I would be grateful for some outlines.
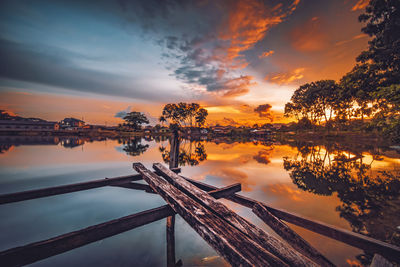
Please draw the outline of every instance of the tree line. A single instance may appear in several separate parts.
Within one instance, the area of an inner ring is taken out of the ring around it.
[[[356,59],[357,63],[355,67],[338,81],[330,80],[324,80],[316,81],[302,85],[295,91],[290,100],[285,106],[284,112],[286,117],[293,117],[297,119],[298,128],[311,128],[322,125],[325,129],[351,130],[356,120],[363,130],[375,130],[390,136],[395,141],[400,141],[400,0],[371,0],[366,8],[364,13],[359,16],[359,21],[367,24],[360,30],[371,37],[367,51],[362,52]]]
[[[159,120],[163,125],[167,121],[172,129],[176,129],[184,127],[204,127],[208,114],[207,110],[202,107],[196,103],[185,103],[181,102],[177,104],[166,104],[163,109],[162,114],[159,118]],[[123,118],[126,122],[119,126],[127,127],[134,130],[140,130],[143,124],[148,124],[149,122],[148,118],[142,112],[133,111],[126,114]]]

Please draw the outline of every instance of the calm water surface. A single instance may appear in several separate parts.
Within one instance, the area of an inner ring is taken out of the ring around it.
[[[290,141],[285,143],[271,142],[239,142],[216,140],[210,142],[181,142],[180,162],[183,175],[217,186],[224,186],[238,182],[242,184],[242,194],[264,202],[274,207],[284,209],[313,219],[372,236],[381,240],[389,241],[397,225],[400,225],[400,152],[393,149],[372,144],[349,144],[338,142],[323,143]],[[0,139],[0,194],[109,177],[133,174],[132,163],[140,161],[150,169],[153,162],[167,162],[169,158],[169,141],[136,139],[130,140],[94,140],[71,138],[37,137],[2,137]],[[166,204],[158,195],[150,194],[141,191],[114,187],[104,187],[96,189],[15,203],[0,206],[0,250],[6,249],[42,240]],[[38,262],[31,266],[166,266],[165,219],[132,230]],[[223,266],[228,264],[177,215],[176,226],[176,259],[182,259],[184,266]],[[360,250],[292,225],[292,227],[334,263],[340,266],[356,265],[369,262],[371,256]],[[226,205],[268,232],[273,233],[250,210],[224,199]]]

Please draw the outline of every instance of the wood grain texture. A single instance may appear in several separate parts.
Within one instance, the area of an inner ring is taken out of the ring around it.
[[[112,178],[107,178],[85,182],[72,184],[46,188],[26,191],[14,193],[0,195],[0,204],[4,204],[9,203],[16,202],[33,199],[74,192],[96,188],[110,185],[114,185],[126,183],[133,181],[142,179],[140,175],[127,175],[129,176],[124,176]]]
[[[311,259],[322,266],[336,266],[331,262],[312,246],[294,231],[278,218],[268,211],[264,206],[258,203],[253,206],[253,212],[281,237],[288,242],[288,244],[294,248],[305,256]]]
[[[386,258],[394,261],[400,263],[400,247],[366,236],[347,230],[315,220],[312,220],[297,214],[280,209],[274,208],[264,203],[261,204],[275,216],[280,219],[304,228],[316,233],[326,236],[352,246],[359,248],[368,252],[380,254]],[[234,202],[252,209],[253,207],[258,201],[238,194],[234,194],[226,198]],[[185,177],[182,177],[206,192],[217,189],[217,187]]]
[[[289,265],[294,266],[318,266],[316,264],[306,257],[278,239],[265,232],[231,210],[221,203],[217,201],[211,196],[168,169],[160,163],[156,163],[152,166],[157,172],[162,174],[165,179],[180,190],[203,205],[205,207],[224,220],[228,222],[272,254],[276,256]]]
[[[147,169],[140,163],[135,163],[133,166],[136,171],[142,174],[143,178],[177,213],[212,247],[233,266],[289,266],[282,261],[251,240],[244,234],[221,218],[207,209],[202,205],[178,189]]]
[[[157,208],[145,211],[103,223],[80,230],[62,235],[46,240],[29,244],[24,246],[18,247],[0,252],[0,266],[19,266],[28,264],[56,255],[85,245],[138,227],[167,217],[175,214],[175,212],[167,205]]]

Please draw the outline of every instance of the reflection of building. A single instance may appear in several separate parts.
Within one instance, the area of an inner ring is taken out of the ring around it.
[[[81,120],[74,118],[66,118],[60,122],[63,128],[76,127],[80,128],[84,126],[85,124],[85,122]]]
[[[212,127],[212,131],[216,134],[227,134],[231,132],[234,127],[230,126],[219,126],[217,125]]]
[[[60,141],[58,137],[51,136],[45,135],[37,135],[33,136],[23,135],[14,135],[10,136],[0,135],[0,151],[4,152],[8,150],[9,148],[13,146],[28,145],[57,145]]]
[[[257,136],[267,136],[271,134],[271,131],[267,129],[259,129],[261,130],[253,129],[255,130],[251,130],[251,134]]]
[[[12,132],[21,131],[30,131],[28,132],[37,131],[55,131],[59,130],[59,124],[55,122],[42,121],[26,120],[0,120],[0,131],[4,132],[5,131],[14,131]]]
[[[187,127],[189,128],[185,128],[185,133],[189,135],[204,135],[208,134],[208,129],[204,128],[192,127]]]
[[[71,148],[83,145],[86,142],[82,139],[77,137],[72,137],[70,138],[66,138],[62,140],[61,141],[61,145],[64,147]]]

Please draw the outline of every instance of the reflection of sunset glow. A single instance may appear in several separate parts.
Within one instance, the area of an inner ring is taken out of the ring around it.
[[[274,184],[276,185],[269,186],[267,192],[270,191],[276,194],[283,195],[285,195],[294,201],[304,201],[301,197],[301,191],[297,190],[295,190],[291,187],[289,185],[283,184]]]
[[[324,191],[326,186],[330,188],[335,186],[336,181],[332,176],[326,185],[322,180],[320,187],[318,179],[310,182],[302,179],[297,183],[283,167],[282,161],[284,157],[302,159],[297,148],[287,145],[273,144],[269,145],[255,142],[239,143],[225,143],[217,144],[210,142],[204,142],[207,159],[194,167],[182,166],[182,175],[220,187],[239,182],[242,186],[242,194],[263,202],[274,207],[283,209],[346,229],[350,229],[349,222],[341,217],[336,207],[344,205],[337,191]],[[80,143],[84,145],[71,148],[62,147],[60,143],[56,145],[17,146],[3,154],[0,158],[0,166],[6,170],[18,170],[18,172],[36,172],[55,173],[61,171],[67,173],[72,169],[77,170],[83,169],[92,171],[105,166],[121,169],[117,175],[134,173],[131,167],[132,162],[140,161],[150,168],[153,162],[162,162],[161,154],[159,150],[160,146],[168,147],[167,141],[157,143],[140,141],[144,144],[149,144],[148,149],[142,154],[130,153],[135,156],[127,155],[123,145],[114,140],[87,142],[82,139]],[[301,228],[294,227],[297,232],[313,245],[317,245],[326,255],[334,258],[339,256],[344,258],[340,263],[345,264],[346,260],[354,261],[353,256],[359,252],[332,240],[326,240]],[[400,162],[400,155],[393,151],[385,151],[386,155],[381,156],[378,161],[373,152],[362,152],[363,157],[356,159],[358,165],[361,161],[371,166],[371,173],[375,173],[379,170],[399,170]],[[364,183],[356,180],[357,175],[347,181],[357,186],[361,193],[369,187],[379,186],[383,182],[371,178]],[[230,208],[248,218],[249,210],[227,200],[221,200]],[[328,150],[321,146],[309,146],[315,150],[314,158],[309,156],[305,159],[310,162],[318,157],[323,159]],[[350,153],[335,149],[329,156],[332,165],[335,157],[344,153],[350,159],[354,158],[357,152]],[[349,206],[355,214],[363,214],[364,210],[354,203]],[[38,153],[48,155],[45,159],[36,157]],[[210,262],[219,262],[219,259],[210,258]],[[201,262],[201,257],[192,261]],[[389,178],[388,182],[393,182],[393,178]],[[102,178],[95,176],[85,178]],[[182,148],[190,144],[184,143]],[[66,166],[75,166],[67,169]],[[344,186],[339,185],[339,190]],[[324,158],[328,161],[328,155]],[[62,180],[54,182],[66,182]]]

